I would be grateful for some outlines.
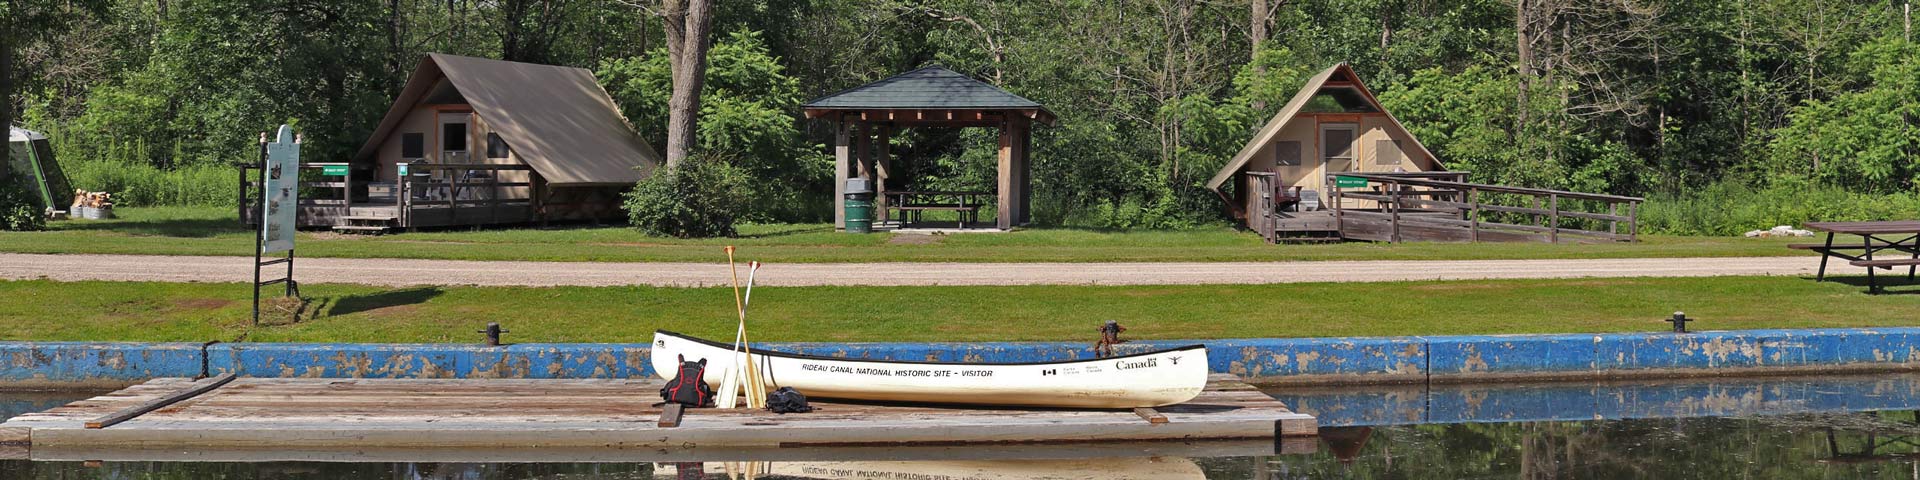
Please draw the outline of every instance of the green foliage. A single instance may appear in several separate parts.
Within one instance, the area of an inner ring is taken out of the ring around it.
[[[756,220],[803,220],[820,218],[825,211],[819,193],[831,191],[831,161],[818,145],[809,144],[798,128],[797,107],[802,102],[798,78],[787,75],[780,59],[772,55],[759,32],[738,30],[715,44],[710,52],[708,72],[701,99],[696,151],[731,158],[742,172],[757,180],[749,200],[753,208],[741,214]],[[597,75],[638,130],[652,145],[664,145],[668,101],[671,91],[671,70],[664,49],[656,49],[647,55],[602,62]]]
[[[1897,37],[1888,37],[1862,46],[1851,55],[1852,70],[1866,72],[1868,80],[1857,90],[1842,93],[1829,100],[1812,100],[1793,110],[1790,124],[1781,129],[1772,144],[1775,175],[1817,179],[1821,182],[1873,192],[1913,192],[1920,189],[1920,46]]]
[[[1642,231],[1678,235],[1739,235],[1746,231],[1768,229],[1778,225],[1798,226],[1810,221],[1854,221],[1907,220],[1920,218],[1920,193],[1871,194],[1808,181],[1781,181],[1765,187],[1756,187],[1745,181],[1727,180],[1695,191],[1650,197],[1640,210]]]
[[[735,224],[744,214],[752,182],[745,173],[724,158],[707,155],[697,155],[672,168],[663,167],[641,181],[626,195],[625,205],[633,228],[648,234],[681,238],[730,237],[737,234]]]
[[[0,179],[0,231],[36,231],[45,229],[45,214],[36,202],[37,194],[8,179]]]

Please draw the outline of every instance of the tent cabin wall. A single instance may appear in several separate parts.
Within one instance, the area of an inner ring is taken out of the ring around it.
[[[374,181],[389,184],[398,181],[398,165],[402,163],[422,162],[437,165],[463,164],[512,165],[526,165],[503,139],[498,139],[485,116],[474,112],[470,105],[463,103],[429,103],[433,98],[427,98],[410,110],[395,129],[384,138],[371,161]],[[463,118],[465,125],[462,146],[465,155],[449,154],[446,123],[460,122]],[[501,183],[530,183],[532,171],[493,171]],[[527,199],[531,196],[531,187],[499,187],[493,192],[503,198]],[[418,141],[418,152],[407,152],[408,142]]]
[[[1258,197],[1247,193],[1253,191],[1255,180],[1246,172],[1270,172],[1275,174],[1283,187],[1317,191],[1324,202],[1330,189],[1326,179],[1327,175],[1349,172],[1368,173],[1401,171],[1418,172],[1443,170],[1433,159],[1410,148],[1413,136],[1384,113],[1358,114],[1301,114],[1280,129],[1271,140],[1261,145],[1247,165],[1235,174],[1237,191],[1232,199],[1243,206],[1233,214],[1244,221],[1246,213],[1258,211]],[[1325,154],[1329,146],[1324,144],[1323,127],[1341,128],[1350,125],[1354,130],[1354,140],[1349,144],[1351,161],[1327,161]],[[1343,208],[1377,208],[1376,202],[1348,198]]]

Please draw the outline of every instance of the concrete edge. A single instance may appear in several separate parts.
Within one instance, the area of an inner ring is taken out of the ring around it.
[[[1682,334],[1658,333],[1247,339],[1192,341],[1138,341],[1117,346],[1118,354],[1135,353],[1202,343],[1209,346],[1210,369],[1266,385],[1352,385],[1412,383],[1462,383],[1517,380],[1580,380],[1920,370],[1920,327],[1715,331]],[[649,344],[523,344],[494,347],[459,344],[391,344],[0,342],[0,389],[118,387],[158,377],[192,377],[230,373],[253,377],[380,378],[631,378],[653,375]],[[755,348],[846,358],[959,362],[1041,362],[1095,358],[1089,344],[1078,342],[989,342],[985,343],[765,343]]]

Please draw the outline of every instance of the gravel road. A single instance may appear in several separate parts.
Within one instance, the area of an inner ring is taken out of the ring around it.
[[[887,286],[926,285],[1100,285],[1247,284],[1520,278],[1649,277],[1688,277],[1742,275],[1811,275],[1819,262],[1816,256],[1789,257],[1677,258],[1555,260],[1362,261],[1175,263],[896,263],[762,265],[757,284],[777,286],[860,285]],[[727,285],[728,273],[726,264],[525,262],[386,259],[304,258],[296,260],[296,279],[304,283],[346,283],[391,286],[446,285],[527,286],[589,286],[642,285],[688,287]],[[135,255],[53,255],[0,253],[0,279],[24,279],[201,282],[250,282],[252,257],[139,256]]]

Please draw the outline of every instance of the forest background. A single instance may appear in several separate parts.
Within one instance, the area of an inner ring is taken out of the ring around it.
[[[814,222],[827,218],[831,188],[830,125],[800,119],[800,102],[928,64],[943,64],[1047,105],[1061,120],[1034,133],[1035,220],[1038,224],[1098,228],[1181,228],[1225,223],[1221,201],[1201,186],[1313,72],[1349,61],[1390,110],[1452,169],[1472,171],[1477,181],[1649,197],[1642,228],[1652,232],[1721,235],[1814,219],[1920,218],[1920,46],[1913,41],[1911,0],[726,0],[715,3],[710,59],[693,151],[729,162],[743,174],[754,222]],[[344,161],[365,140],[424,53],[437,52],[593,69],[649,143],[664,146],[670,76],[662,23],[634,0],[16,0],[0,5],[0,81],[9,81],[8,118],[50,135],[75,187],[116,193],[121,205],[232,206],[236,179],[232,163],[249,159],[259,132],[289,122],[305,133],[309,161]],[[995,140],[988,129],[914,129],[895,137],[895,150],[915,189],[991,189]]]

